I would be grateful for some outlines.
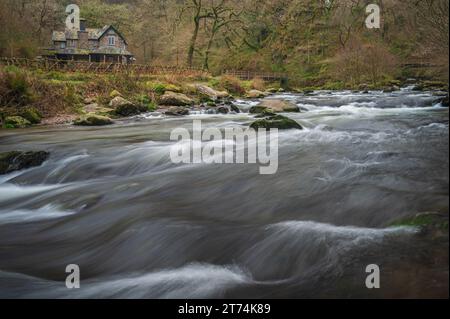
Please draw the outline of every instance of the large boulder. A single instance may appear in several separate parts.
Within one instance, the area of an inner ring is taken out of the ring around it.
[[[74,121],[74,125],[81,126],[103,126],[110,125],[114,123],[109,117],[91,114],[92,115],[87,115],[80,118]]]
[[[449,107],[449,97],[447,94],[447,96],[436,101],[436,102],[441,104],[442,107]]]
[[[296,105],[288,101],[280,99],[266,99],[268,100],[263,100],[257,107],[269,109],[274,112],[276,113],[289,112],[300,112],[300,108]]]
[[[132,104],[131,102],[120,96],[116,96],[110,101],[109,106],[114,109],[120,106]]]
[[[189,110],[186,108],[178,106],[172,106],[174,107],[170,107],[164,114],[172,116],[180,116],[189,115]]]
[[[222,99],[226,98],[230,96],[228,92],[226,91],[218,91],[204,85],[196,85],[196,89],[198,94],[201,96],[206,97],[214,101],[219,100],[217,99]]]
[[[8,116],[10,117],[6,117],[4,121],[4,126],[8,128],[24,128],[30,126],[31,126],[32,123],[26,119],[20,116]]]
[[[267,93],[257,90],[250,90],[249,92],[248,90],[246,97],[249,98],[262,98],[267,96]]]
[[[274,128],[281,130],[294,129],[302,130],[303,128],[302,126],[295,121],[287,117],[279,115],[275,115],[277,116],[272,116],[267,118],[258,120],[254,122],[250,125],[250,127],[256,130],[260,129],[264,129],[269,130],[269,129]]]
[[[159,101],[159,105],[168,106],[189,106],[194,104],[194,101],[190,98],[184,94],[180,93],[170,92],[172,91],[167,91],[161,96]]]
[[[267,110],[267,107],[263,106],[262,106],[256,105],[258,106],[254,106],[250,108],[249,113],[252,114],[261,114]]]
[[[26,152],[18,151],[10,151],[12,152],[0,153],[0,175],[11,173],[11,172],[41,165],[45,161],[48,159],[50,153],[43,151],[34,152],[30,151]]]
[[[255,118],[264,118],[269,117],[276,116],[276,113],[273,112],[269,109],[265,109],[261,112],[263,113],[259,113],[256,117],[255,115]]]
[[[230,104],[230,110],[233,112],[237,113],[241,113],[241,112],[240,108],[236,105],[234,104]]]
[[[118,96],[111,100],[109,106],[114,109],[116,114],[122,116],[130,116],[139,114],[146,111],[145,107],[133,103],[123,98],[123,97]]]
[[[221,106],[217,108],[217,112],[220,114],[227,114],[231,111],[226,107],[225,106]]]

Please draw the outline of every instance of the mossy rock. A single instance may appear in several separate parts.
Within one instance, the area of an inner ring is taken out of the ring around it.
[[[149,110],[146,105],[142,104],[133,104],[129,103],[131,104],[124,104],[119,106],[115,109],[115,113],[118,115],[123,116],[131,116],[146,112]]]
[[[257,105],[259,106],[254,106],[250,108],[249,113],[252,114],[261,114],[265,112],[266,110],[267,112],[267,107],[265,106]]]
[[[183,94],[169,91],[166,91],[163,96],[161,96],[159,101],[159,105],[168,106],[189,106],[194,104],[193,100],[187,96]]]
[[[188,109],[184,107],[176,106],[172,106],[174,107],[170,107],[166,112],[165,110],[165,115],[174,116],[182,116],[189,115],[189,109]]]
[[[16,128],[23,128],[28,127],[32,125],[32,123],[26,119],[20,116],[8,116],[10,117],[6,117],[4,123],[5,127]]]
[[[438,99],[436,102],[436,103],[440,103],[442,107],[449,107],[449,96],[447,95],[446,97]]]
[[[402,219],[391,224],[392,227],[407,226],[411,227],[430,228],[439,228],[444,230],[447,229],[447,231],[449,226],[448,221],[448,215],[441,214],[437,213],[430,212],[428,213],[422,213],[418,214],[413,217]]]
[[[27,152],[17,151],[10,151],[12,152],[0,153],[0,175],[7,174],[15,171],[29,168],[41,165],[45,161],[47,160],[50,154],[44,151],[33,152],[31,151]]]
[[[99,115],[86,115],[74,121],[74,125],[79,126],[103,126],[110,125],[114,123],[112,119],[108,117]]]
[[[233,112],[237,113],[241,113],[241,111],[238,106],[232,103],[230,103],[229,106],[230,106],[230,110]]]
[[[226,107],[225,106],[221,106],[217,108],[217,112],[220,114],[227,114],[231,111]]]
[[[110,94],[110,98],[113,99],[117,97],[122,97],[122,95],[119,91],[115,90],[113,90]]]
[[[256,130],[260,129],[264,129],[268,130],[274,128],[281,130],[295,129],[302,130],[303,128],[300,124],[293,120],[287,117],[279,115],[275,115],[277,116],[272,116],[264,119],[258,120],[254,122],[249,127]]]
[[[263,109],[263,112],[257,115],[256,118],[263,118],[276,116],[276,114],[269,109],[265,109],[264,111]]]
[[[24,109],[20,114],[20,116],[27,120],[32,124],[38,124],[40,123],[42,119],[42,115],[40,113],[37,109],[33,107],[31,107]]]

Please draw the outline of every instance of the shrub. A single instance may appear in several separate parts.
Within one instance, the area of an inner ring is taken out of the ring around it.
[[[139,104],[140,104],[145,107],[145,109],[149,111],[150,112],[156,111],[157,107],[157,105],[152,99],[152,98],[147,95],[138,95],[134,100]]]
[[[226,90],[232,94],[240,95],[244,95],[246,91],[241,82],[238,78],[231,76],[227,75],[220,77],[219,87],[222,89]]]
[[[76,89],[73,85],[69,84],[64,86],[64,99],[67,104],[71,106],[77,106],[81,104],[82,104],[82,97],[78,94]]]
[[[147,82],[146,85],[147,88],[151,90],[155,93],[160,95],[164,94],[166,90],[166,86],[162,83],[158,82]]]
[[[3,72],[0,71],[0,103],[3,105],[17,105],[19,106],[28,104],[32,101],[33,97],[30,81],[25,71],[23,71],[15,67],[8,67],[3,70]]]
[[[332,71],[332,75],[335,80],[344,82],[354,86],[367,81],[375,85],[384,79],[394,77],[397,64],[396,58],[381,44],[366,44],[354,39],[346,48],[338,53],[335,59],[334,67]]]
[[[255,90],[264,91],[266,90],[266,84],[264,80],[260,78],[254,78],[251,82],[251,88]]]
[[[29,108],[24,109],[19,115],[30,122],[32,124],[38,124],[41,122],[42,116],[38,110],[36,108],[32,107],[27,107]]]

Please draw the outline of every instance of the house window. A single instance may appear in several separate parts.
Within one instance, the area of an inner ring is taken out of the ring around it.
[[[60,45],[61,50],[62,49],[65,49],[66,47],[66,43],[64,42],[63,41]]]
[[[76,42],[74,41],[76,40],[68,40],[68,46],[71,47],[75,47]]]
[[[111,46],[115,46],[116,42],[116,37],[114,36],[109,36],[108,39],[108,45]]]

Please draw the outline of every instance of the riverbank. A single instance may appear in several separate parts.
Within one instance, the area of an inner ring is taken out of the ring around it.
[[[372,91],[394,92],[405,86],[413,86],[418,91],[436,91],[443,104],[448,106],[448,84],[440,81],[407,79],[401,80],[386,80],[380,83],[351,85],[339,82],[326,82],[322,85],[297,87],[287,84],[283,87],[278,83],[269,83],[257,78],[250,81],[244,81],[228,76],[217,77],[192,75],[170,75],[133,77],[125,74],[113,75],[99,75],[76,73],[30,71],[13,67],[0,68],[0,91],[1,95],[0,122],[2,128],[21,128],[36,125],[54,125],[72,123],[92,115],[99,116],[106,116],[112,119],[147,112],[158,111],[175,115],[187,114],[183,108],[213,112],[233,112],[232,101],[236,99],[255,99],[286,91],[308,95],[317,90],[348,90],[365,93]],[[122,110],[117,112],[118,105]],[[447,94],[447,99],[441,96]]]

